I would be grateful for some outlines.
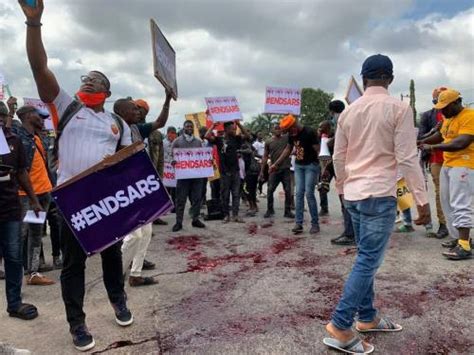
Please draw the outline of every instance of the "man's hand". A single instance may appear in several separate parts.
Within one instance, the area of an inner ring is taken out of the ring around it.
[[[165,101],[165,103],[169,105],[170,102],[172,97],[172,94],[170,90],[166,89],[165,92],[166,96]]]
[[[418,147],[420,149],[426,151],[432,151],[433,149],[432,145],[423,143],[420,143]]]
[[[18,0],[19,3],[28,21],[35,24],[39,24],[41,21],[42,14],[44,9],[44,5],[43,0],[37,0],[37,4],[36,7],[31,7],[27,5],[26,4],[23,0]]]
[[[36,201],[32,201],[30,204],[31,209],[33,210],[37,218],[38,216],[39,218],[39,212],[40,212],[44,211],[41,205],[38,200],[34,200]]]
[[[269,168],[269,174],[276,172],[278,167],[276,164],[272,164]]]
[[[17,107],[17,98],[15,97],[10,97],[7,101],[7,105],[9,109],[9,113],[13,115],[15,114]]]
[[[425,206],[417,206],[418,214],[418,218],[413,222],[417,225],[425,225],[431,222],[430,207],[430,205],[428,204],[423,205]]]

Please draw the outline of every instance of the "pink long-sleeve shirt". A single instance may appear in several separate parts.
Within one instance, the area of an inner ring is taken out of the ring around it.
[[[408,104],[389,96],[388,91],[382,87],[369,87],[360,98],[348,107],[341,115],[338,120],[333,158],[335,171],[337,177],[336,186],[339,194],[344,194],[344,198],[349,201],[356,201],[374,197],[396,196],[397,166],[406,179],[408,186],[413,195],[417,205],[424,205],[428,202],[424,179],[417,155],[416,140],[412,110]]]

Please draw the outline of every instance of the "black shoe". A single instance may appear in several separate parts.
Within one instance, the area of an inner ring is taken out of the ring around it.
[[[273,212],[275,211],[268,211],[264,214],[264,218],[269,218],[273,217],[275,213]]]
[[[449,234],[449,233],[445,224],[440,224],[439,228],[436,234],[436,238],[441,239],[442,239],[448,236]]]
[[[329,215],[329,212],[327,208],[322,208],[319,213],[320,216],[325,216]]]
[[[320,228],[319,225],[312,225],[310,230],[309,233],[312,234],[318,234],[320,232]]]
[[[71,332],[73,339],[74,347],[79,351],[85,352],[91,349],[95,346],[95,343],[94,339],[90,333],[85,325],[80,325],[82,326],[75,327]]]
[[[115,314],[115,319],[117,323],[118,324],[123,327],[128,326],[132,324],[134,320],[131,311],[127,308],[126,301],[127,300],[123,299],[118,302],[112,304]]]
[[[342,245],[347,246],[356,245],[355,238],[353,237],[348,236],[344,234],[342,234],[342,235],[336,238],[331,239],[331,243],[335,245]]]
[[[442,253],[442,255],[446,257],[450,260],[461,260],[468,259],[472,258],[472,250],[467,251],[459,245],[456,245],[455,247],[448,251]]]
[[[182,229],[182,225],[181,223],[177,223],[173,226],[172,230],[173,232],[177,232],[181,230]]]
[[[5,274],[3,270],[0,270],[0,280],[4,280],[5,278]]]
[[[291,212],[287,212],[284,214],[284,218],[294,219],[295,217],[295,215]]]
[[[155,263],[149,261],[145,259],[144,258],[142,269],[145,270],[151,270],[155,269]]]
[[[165,221],[159,218],[157,219],[153,222],[153,225],[168,225],[168,222]]]
[[[451,239],[449,240],[442,243],[441,242],[441,246],[447,248],[451,249],[457,246],[458,242],[457,239]]]
[[[53,270],[54,269],[53,266],[46,264],[40,264],[38,270],[38,272],[48,272]]]
[[[295,234],[299,234],[303,233],[303,226],[300,224],[296,224],[294,228],[291,231]]]
[[[198,228],[204,228],[206,227],[205,224],[198,219],[197,219],[192,222],[192,226]]]

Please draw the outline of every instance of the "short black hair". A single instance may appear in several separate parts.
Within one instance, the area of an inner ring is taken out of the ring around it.
[[[121,98],[115,101],[113,108],[114,113],[118,115],[121,115],[121,113],[125,104],[128,103],[132,101],[131,98],[127,97],[128,98]]]
[[[177,131],[175,127],[173,126],[169,126],[167,129],[167,133],[171,132],[172,131],[176,133]]]
[[[224,123],[224,127],[225,129],[229,127],[234,125],[234,122],[230,121],[228,121]]]
[[[344,110],[345,109],[345,105],[342,101],[338,100],[334,100],[329,103],[328,108],[330,111],[338,113],[342,113]]]

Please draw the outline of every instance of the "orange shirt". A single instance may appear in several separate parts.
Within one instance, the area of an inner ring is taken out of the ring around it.
[[[34,193],[38,195],[46,193],[52,191],[52,185],[49,178],[47,169],[45,161],[46,155],[40,138],[36,134],[34,138],[35,139],[36,147],[31,167],[29,174],[30,179]],[[18,194],[21,196],[26,196],[26,193],[20,189]]]

